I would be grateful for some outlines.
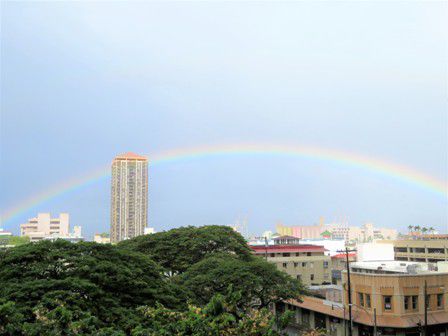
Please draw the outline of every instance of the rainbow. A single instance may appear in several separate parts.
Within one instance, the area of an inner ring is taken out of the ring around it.
[[[155,165],[173,163],[180,161],[227,156],[244,155],[242,156],[253,155],[295,157],[335,163],[360,169],[394,179],[426,190],[447,199],[447,182],[438,179],[407,166],[351,152],[313,146],[258,144],[244,144],[203,146],[190,148],[180,148],[161,152],[149,156],[149,161],[151,166]],[[110,176],[110,166],[102,166],[82,176],[68,179],[46,190],[20,202],[3,213],[1,222],[6,223],[45,202],[65,194],[72,192]]]

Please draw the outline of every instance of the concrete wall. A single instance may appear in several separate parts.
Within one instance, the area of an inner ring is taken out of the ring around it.
[[[379,244],[375,243],[359,243],[356,245],[357,255],[357,261],[394,261],[394,249],[393,244],[389,243],[390,244],[381,243],[383,244]]]

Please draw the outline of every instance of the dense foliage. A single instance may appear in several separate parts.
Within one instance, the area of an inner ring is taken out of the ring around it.
[[[258,257],[253,257],[246,261],[244,261],[233,255],[225,254],[222,254],[208,257],[193,265],[184,273],[179,277],[179,281],[187,290],[194,303],[199,305],[203,305],[210,301],[213,296],[217,293],[224,294],[231,283],[234,290],[241,293],[242,297],[238,304],[241,309],[245,309],[250,308],[255,305],[261,308],[267,308],[269,304],[281,300],[292,298],[301,290],[300,283],[285,273],[278,271],[275,266]]]
[[[191,266],[208,256],[222,253],[231,254],[242,259],[247,259],[251,257],[251,252],[243,237],[237,233],[232,228],[225,226],[204,226],[202,227],[182,227],[154,234],[141,236],[120,243],[121,247],[128,248],[146,254],[163,267],[172,275],[183,273]]]
[[[30,241],[29,237],[25,236],[21,236],[5,235],[0,235],[0,248],[8,245],[17,246],[25,244],[29,242]]]
[[[298,296],[302,289],[299,283],[263,260],[252,255],[243,238],[228,227],[207,226],[199,228],[189,227],[143,236],[115,245],[104,245],[93,243],[70,243],[65,241],[30,243],[0,252],[0,335],[220,335],[277,335],[275,324],[281,329],[282,319],[278,317],[274,318],[267,308],[270,303]]]

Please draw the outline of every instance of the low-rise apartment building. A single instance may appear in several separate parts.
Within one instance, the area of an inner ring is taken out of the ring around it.
[[[80,226],[74,226],[74,233],[70,233],[69,213],[61,213],[58,218],[51,218],[50,213],[39,213],[37,217],[29,219],[28,222],[20,225],[20,230],[21,236],[26,236],[30,238],[30,242],[36,242],[45,239],[64,239],[75,242],[83,240]]]
[[[339,303],[315,297],[304,297],[301,302],[293,300],[287,302],[280,310],[290,309],[295,311],[295,324],[291,325],[289,332],[294,335],[296,326],[305,324],[313,328],[322,328],[327,330],[327,335],[339,336],[348,335],[347,330],[351,328],[354,336],[361,336],[374,335],[375,326],[378,335],[415,336],[421,336],[424,329],[424,321],[425,301],[427,306],[427,336],[448,336],[448,264],[444,262],[439,262],[434,270],[426,263],[387,261],[385,262],[357,262],[351,264],[352,328],[349,322],[349,315],[347,273],[343,271],[343,302]]]
[[[380,243],[393,244],[394,250],[394,256],[395,260],[402,261],[430,262],[435,263],[439,261],[448,261],[448,239],[435,239],[431,238],[396,240],[392,241],[388,240],[377,241]]]
[[[347,257],[345,253],[340,253],[335,255],[331,256],[332,266],[332,284],[337,285],[341,285],[342,281],[342,271],[347,269],[347,263],[346,261]],[[348,259],[349,263],[356,261],[357,256],[355,252],[350,252],[352,253],[348,253]]]
[[[326,250],[323,246],[304,244],[299,244],[298,238],[287,236],[282,236],[274,239],[274,245],[261,246],[263,245],[250,246],[256,255],[265,258],[276,265],[278,269],[283,271],[295,278],[299,279],[303,284],[308,286],[312,285],[331,284],[331,257],[325,254]]]

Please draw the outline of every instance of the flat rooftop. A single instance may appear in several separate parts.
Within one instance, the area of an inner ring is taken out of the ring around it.
[[[302,245],[291,245],[285,244],[287,245],[271,245],[267,246],[257,245],[248,245],[252,250],[256,252],[278,253],[301,252],[323,252],[327,251],[324,246],[316,245],[308,245],[310,244]]]
[[[413,274],[436,273],[448,272],[448,262],[438,262],[436,267],[434,264],[422,262],[396,261],[368,261],[364,262],[354,262],[350,263],[350,267],[353,272],[364,273],[389,274]]]

